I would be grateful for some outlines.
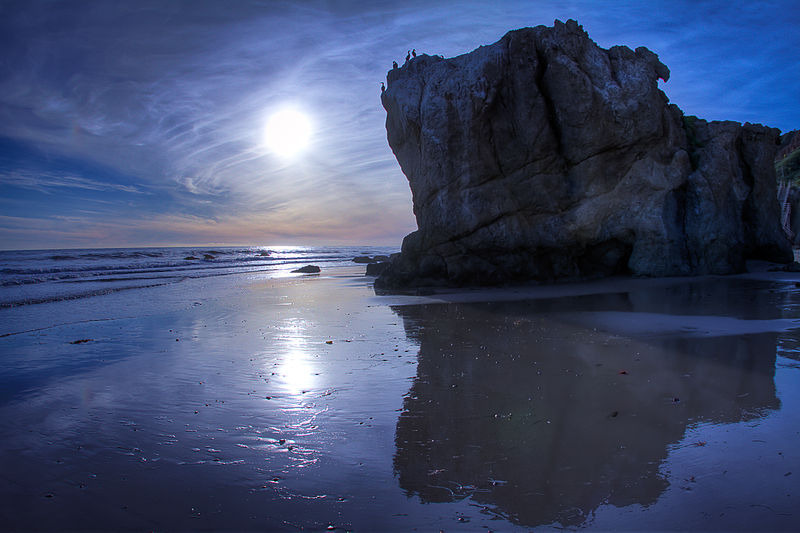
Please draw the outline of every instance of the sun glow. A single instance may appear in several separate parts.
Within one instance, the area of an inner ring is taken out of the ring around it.
[[[276,155],[286,158],[290,158],[300,153],[308,146],[312,132],[312,126],[309,117],[304,113],[294,109],[283,109],[272,114],[267,121],[264,132],[264,142],[267,148]]]

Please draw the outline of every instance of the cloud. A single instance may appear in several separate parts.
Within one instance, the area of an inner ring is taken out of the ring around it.
[[[41,172],[30,170],[6,170],[0,169],[0,184],[34,190],[50,194],[54,193],[53,189],[69,188],[96,191],[110,191],[137,194],[150,194],[134,185],[107,183],[75,175],[65,175],[47,171]]]

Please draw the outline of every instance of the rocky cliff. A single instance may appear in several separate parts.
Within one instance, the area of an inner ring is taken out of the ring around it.
[[[517,280],[581,279],[622,273],[651,276],[741,272],[747,257],[789,262],[793,254],[780,226],[773,161],[781,132],[759,125],[705,121],[684,115],[658,88],[658,79],[668,80],[670,70],[647,48],[599,48],[575,21],[570,22],[511,31],[496,43],[455,58],[421,55],[388,73],[386,90],[382,95],[389,144],[410,184],[418,230],[404,238],[401,253],[375,283],[384,287],[435,285],[494,284]]]

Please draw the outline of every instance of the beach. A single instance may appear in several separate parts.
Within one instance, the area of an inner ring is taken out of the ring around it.
[[[743,276],[652,279],[617,279],[549,286],[437,291],[423,296],[376,294],[363,266],[340,261],[309,275],[253,271],[184,279],[167,284],[1,309],[0,520],[3,530],[432,531],[522,531],[568,527],[607,530],[796,530],[800,515],[800,302],[795,274],[764,272]]]

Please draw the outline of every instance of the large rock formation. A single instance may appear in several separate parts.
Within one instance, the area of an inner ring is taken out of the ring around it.
[[[652,276],[739,272],[751,256],[787,263],[793,254],[780,226],[773,161],[781,132],[759,125],[705,121],[684,115],[658,88],[658,78],[668,80],[669,70],[647,48],[599,48],[575,21],[570,22],[511,31],[496,43],[452,59],[423,55],[388,73],[387,90],[382,94],[389,143],[410,185],[419,230],[405,237],[401,253],[375,283],[387,287],[439,284],[492,284],[515,280],[601,277],[617,273]]]

